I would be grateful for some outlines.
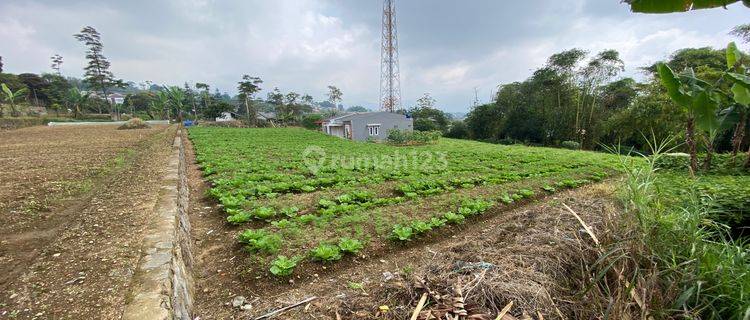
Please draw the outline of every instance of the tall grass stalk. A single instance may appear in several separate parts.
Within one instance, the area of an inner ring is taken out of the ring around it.
[[[631,155],[621,156],[620,160],[625,177],[623,187],[625,218],[632,217],[637,223],[629,228],[636,231],[605,245],[598,261],[590,267],[590,272],[594,277],[594,283],[604,294],[611,294],[611,299],[642,300],[638,305],[641,318],[733,319],[750,320],[750,247],[747,242],[732,239],[729,227],[708,217],[716,215],[710,211],[713,206],[705,201],[700,201],[696,190],[684,190],[686,197],[692,201],[682,207],[670,207],[662,204],[656,182],[660,178],[656,164],[659,158],[672,151],[673,137],[660,141],[646,139],[651,150],[651,155],[636,154],[646,162],[638,161]],[[619,147],[610,147],[609,152],[619,154]],[[614,296],[615,292],[624,291],[631,294]],[[612,288],[613,283],[621,287],[619,291]]]

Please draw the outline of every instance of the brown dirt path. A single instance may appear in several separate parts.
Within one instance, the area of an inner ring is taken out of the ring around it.
[[[118,130],[112,126],[89,126],[85,127],[36,127],[0,132],[0,201],[0,318],[41,319],[116,319],[120,317],[131,277],[140,256],[139,248],[145,227],[149,222],[176,128],[163,126],[139,130]]]
[[[444,232],[416,241],[405,247],[395,247],[382,256],[349,258],[318,270],[295,270],[296,276],[288,283],[281,282],[269,287],[267,279],[255,279],[246,272],[248,260],[252,257],[232,240],[238,229],[227,224],[219,207],[205,193],[208,187],[194,161],[194,155],[189,140],[185,139],[187,143],[186,156],[191,194],[190,216],[194,241],[196,293],[194,315],[204,319],[247,319],[312,296],[320,297],[307,308],[300,307],[276,318],[281,319],[336,319],[336,311],[344,319],[383,319],[375,316],[379,305],[388,304],[392,310],[385,319],[407,319],[406,313],[417,303],[409,300],[408,291],[400,280],[404,274],[429,274],[432,268],[449,266],[459,259],[469,262],[486,262],[501,266],[511,266],[513,270],[502,270],[497,276],[506,280],[507,284],[497,288],[499,296],[513,298],[520,309],[513,310],[543,311],[545,318],[557,318],[557,314],[545,308],[557,301],[559,309],[568,314],[580,301],[572,301],[570,284],[558,269],[562,263],[580,263],[579,257],[563,256],[564,252],[581,241],[580,224],[560,205],[564,200],[598,231],[604,216],[610,214],[614,207],[613,189],[611,184],[598,184],[560,193],[511,209],[492,210],[458,227],[449,227]],[[233,297],[243,295],[252,306],[252,310],[244,311],[230,305]],[[550,294],[532,297],[545,290],[568,303],[550,299]],[[392,280],[384,282],[384,273],[394,275]],[[406,302],[394,297],[407,295]],[[389,288],[394,284],[403,288]]]

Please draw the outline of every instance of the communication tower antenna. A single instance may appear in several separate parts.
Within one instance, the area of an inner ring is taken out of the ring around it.
[[[391,112],[401,109],[401,97],[397,31],[395,13],[395,0],[384,0],[383,8],[382,27],[381,61],[380,104],[380,110]]]

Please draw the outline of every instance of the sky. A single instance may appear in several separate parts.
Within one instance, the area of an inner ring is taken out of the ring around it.
[[[195,0],[64,1],[4,0],[0,2],[0,54],[3,58],[5,73],[50,72],[50,55],[63,55],[62,74],[81,78],[83,72],[85,47],[72,37],[86,25],[94,26],[102,35],[105,56],[109,57],[115,77],[138,83],[148,80],[158,84],[181,85],[185,83],[203,82],[234,95],[237,83],[244,73],[264,79],[262,97],[273,88],[311,94],[317,100],[324,100],[328,84],[341,88],[345,106],[359,105],[377,110],[380,91],[381,0],[298,0],[229,1]],[[480,101],[488,102],[499,84],[525,80],[554,53],[576,47],[594,54],[605,49],[618,49],[627,67],[622,76],[642,77],[639,68],[666,58],[677,49],[688,47],[723,47],[734,38],[727,33],[738,24],[750,23],[750,10],[739,3],[726,8],[662,15],[636,14],[618,0],[526,0],[522,1],[476,0],[396,0],[403,106],[409,108],[427,91],[436,99],[438,108],[450,112],[467,112],[473,103],[476,92]]]

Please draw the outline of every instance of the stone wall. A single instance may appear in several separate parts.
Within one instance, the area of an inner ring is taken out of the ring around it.
[[[154,221],[147,231],[142,247],[143,253],[137,270],[134,276],[130,294],[127,298],[123,319],[144,320],[191,319],[191,313],[193,290],[193,280],[191,274],[193,259],[191,252],[190,229],[188,214],[189,193],[187,179],[184,144],[182,143],[181,130],[178,130],[173,146],[173,150],[154,211]]]

